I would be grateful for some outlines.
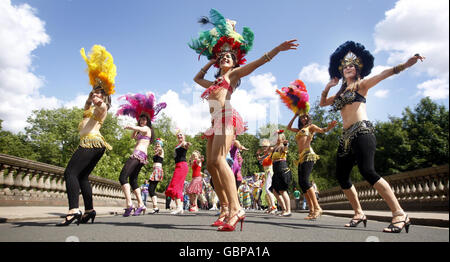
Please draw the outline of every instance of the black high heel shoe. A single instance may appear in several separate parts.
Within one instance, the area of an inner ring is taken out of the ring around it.
[[[364,217],[359,219],[355,219],[353,218],[350,222],[350,223],[345,225],[345,227],[357,227],[362,221],[364,225],[365,228],[367,225],[367,219],[365,215]]]
[[[88,223],[91,218],[91,223],[94,223],[94,220],[96,216],[96,211],[94,210],[89,212],[85,212],[85,213],[81,218],[81,223],[84,224]]]
[[[77,222],[78,227],[79,226],[81,217],[82,216],[82,212],[80,211],[76,212],[78,213],[68,214],[62,217],[65,218],[65,221],[55,225],[58,226],[67,226],[71,224],[76,218]],[[71,220],[66,218],[69,217],[72,216]]]
[[[408,215],[406,215],[405,220],[396,222],[390,224],[387,229],[390,229],[388,230],[384,229],[383,232],[390,233],[401,233],[404,227],[407,234],[408,232],[409,234],[409,228],[411,224],[410,220],[408,219]],[[399,224],[400,223],[404,223],[403,227],[394,226],[396,225],[394,224]]]

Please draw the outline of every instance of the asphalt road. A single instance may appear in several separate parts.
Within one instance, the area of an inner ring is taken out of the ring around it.
[[[324,215],[316,221],[307,221],[303,219],[306,215],[305,213],[295,213],[290,217],[284,218],[265,214],[259,211],[248,212],[243,227],[243,231],[227,232],[217,232],[216,228],[209,226],[216,218],[216,211],[201,211],[197,213],[186,213],[182,215],[171,215],[167,212],[151,215],[147,214],[136,217],[122,217],[121,215],[97,217],[94,224],[72,224],[66,227],[57,227],[53,225],[61,220],[5,223],[0,225],[0,242],[155,242],[219,242],[223,243],[244,242],[345,242],[449,242],[449,229],[412,225],[408,234],[404,231],[399,234],[382,233],[382,229],[388,225],[384,222],[368,221],[367,228],[363,227],[362,223],[356,228],[345,228],[343,225],[349,222],[348,218],[337,217]]]

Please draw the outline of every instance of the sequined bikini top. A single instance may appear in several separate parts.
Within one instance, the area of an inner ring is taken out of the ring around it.
[[[140,134],[139,133],[136,137],[136,140],[143,140],[141,139],[151,140],[151,137],[142,135]]]
[[[234,90],[232,86],[225,80],[223,76],[221,76],[216,79],[213,84],[204,91],[201,96],[202,99],[208,99],[210,94],[214,91],[218,89],[223,88],[227,89],[230,93],[233,93]]]
[[[366,98],[360,94],[356,91],[347,90],[340,95],[340,96],[335,98],[333,103],[332,106],[332,111],[336,112],[340,110],[345,106],[348,104],[353,104],[351,103],[357,102],[366,103]]]
[[[88,118],[94,119],[96,121],[101,125],[103,125],[103,120],[94,114],[94,107],[90,107],[90,108],[84,111],[83,115],[83,119]],[[83,120],[79,123],[78,128],[79,132],[82,128],[82,126]]]
[[[313,132],[312,134],[309,130],[309,128],[302,128],[302,129],[298,131],[296,135],[296,139],[298,139],[298,137],[303,136],[313,136]]]

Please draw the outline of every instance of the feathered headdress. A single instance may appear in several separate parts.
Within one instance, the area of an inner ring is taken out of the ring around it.
[[[81,55],[86,62],[88,67],[87,70],[89,75],[90,83],[94,89],[98,87],[102,88],[108,96],[115,93],[115,87],[116,67],[114,63],[112,55],[101,45],[94,45],[91,50],[88,57],[86,55],[83,47],[80,51]]]
[[[129,94],[119,97],[118,100],[125,98],[129,104],[122,104],[116,114],[117,115],[126,115],[130,116],[139,120],[139,117],[143,114],[147,115],[152,123],[156,116],[160,111],[166,107],[166,103],[164,102],[155,105],[155,98],[153,93],[149,92],[145,95],[139,93],[135,94]]]
[[[163,147],[164,141],[164,139],[160,138],[158,138],[154,141],[157,143],[162,147]]]
[[[214,25],[214,28],[210,30],[200,32],[198,39],[192,39],[188,45],[198,53],[200,58],[201,55],[206,56],[208,60],[215,58],[215,59],[219,58],[222,53],[227,52],[231,52],[235,54],[238,62],[240,65],[245,64],[246,60],[244,57],[250,50],[253,44],[254,36],[253,32],[248,27],[244,27],[242,35],[236,32],[235,29],[236,21],[225,19],[216,9],[210,9],[210,17],[203,17],[198,21],[203,24],[210,24]],[[218,60],[214,67],[219,67]]]
[[[362,44],[351,41],[348,41],[343,44],[339,46],[336,50],[330,57],[329,69],[328,69],[330,77],[333,78],[335,77],[339,79],[342,77],[342,69],[347,65],[351,64],[355,65],[358,69],[360,77],[363,78],[368,75],[369,75],[374,65],[374,58],[371,54]]]
[[[285,105],[296,114],[298,113],[300,115],[306,114],[310,111],[309,96],[305,84],[300,80],[298,79],[291,83],[289,87],[284,87],[280,90],[276,90]]]

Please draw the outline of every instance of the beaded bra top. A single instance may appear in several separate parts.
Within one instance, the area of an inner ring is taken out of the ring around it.
[[[340,110],[348,104],[353,104],[351,103],[357,102],[366,103],[366,98],[360,94],[356,91],[346,90],[348,91],[343,92],[339,97],[335,98],[333,103],[332,106],[332,111],[336,112]]]
[[[213,84],[204,91],[201,96],[202,99],[208,99],[211,93],[216,90],[221,88],[225,88],[226,89],[231,93],[233,93],[234,90],[232,86],[225,80],[223,76],[221,76],[216,79]]]
[[[151,140],[151,137],[140,134],[139,133],[136,137],[136,140],[140,140],[144,139],[147,140]]]
[[[303,128],[297,132],[296,137],[298,140],[298,137],[303,136],[313,136],[313,132],[312,134],[309,130],[309,128]]]

